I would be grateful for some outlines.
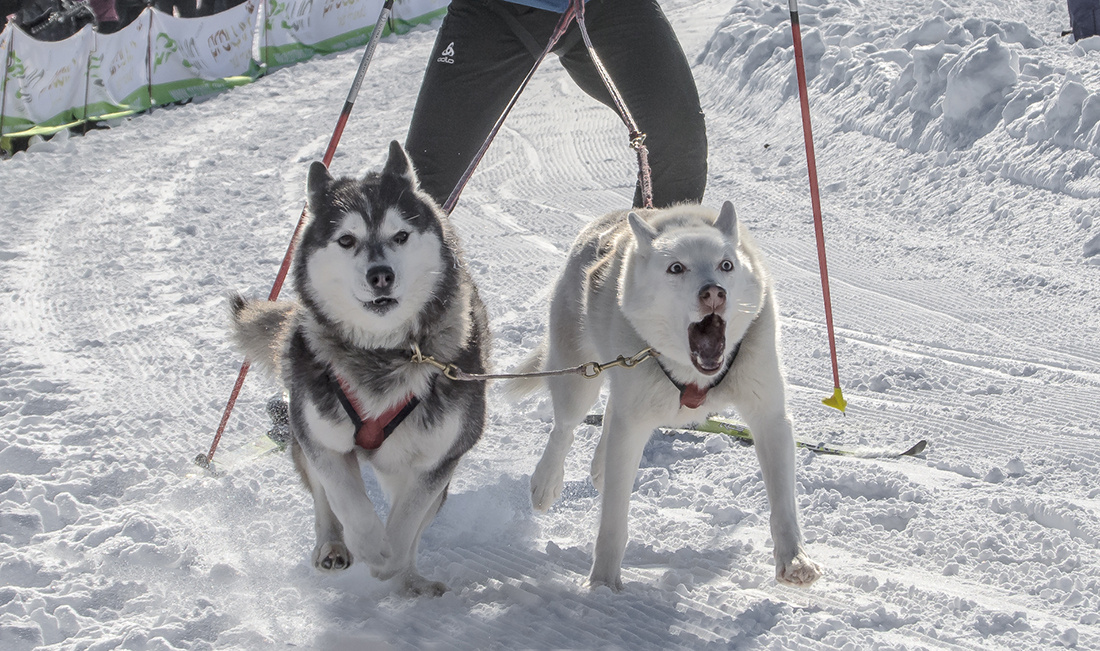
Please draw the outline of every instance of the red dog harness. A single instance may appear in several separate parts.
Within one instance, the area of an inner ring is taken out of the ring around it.
[[[349,383],[336,372],[331,373],[338,387],[337,397],[356,429],[355,444],[367,450],[377,450],[383,443],[416,407],[420,401],[414,394],[410,394],[376,418],[366,418],[362,407]]]

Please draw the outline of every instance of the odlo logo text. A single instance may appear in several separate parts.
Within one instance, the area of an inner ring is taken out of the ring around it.
[[[440,57],[437,60],[437,62],[449,64],[454,64],[454,58],[455,53],[454,48],[454,42],[451,42],[441,53]]]

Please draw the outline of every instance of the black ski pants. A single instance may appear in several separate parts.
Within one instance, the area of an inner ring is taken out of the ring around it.
[[[441,26],[424,77],[405,144],[424,190],[443,205],[554,31],[561,15],[500,0],[452,0]],[[682,202],[701,202],[708,170],[705,125],[697,90],[687,59],[657,0],[591,0],[586,4],[585,20],[593,45],[646,140],[650,163],[655,208]],[[570,76],[584,92],[613,109],[613,102],[589,56],[575,21],[553,50]],[[640,188],[635,191],[634,206],[641,206]],[[624,126],[623,148],[629,150]]]

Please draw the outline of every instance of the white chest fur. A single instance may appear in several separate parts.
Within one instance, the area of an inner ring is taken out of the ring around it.
[[[398,472],[413,469],[427,471],[435,468],[452,447],[461,434],[463,421],[461,414],[456,412],[448,414],[428,426],[423,413],[418,413],[425,406],[418,406],[371,457],[370,463],[381,472]]]
[[[461,434],[463,421],[462,415],[456,412],[433,420],[430,426],[424,412],[425,406],[419,405],[411,413],[370,457],[371,464],[381,471],[395,471],[413,469],[429,470],[435,467],[451,448]],[[355,429],[351,420],[341,412],[336,421],[322,416],[313,402],[307,399],[303,406],[303,412],[310,437],[316,442],[338,453],[346,453],[356,449],[354,437]]]
[[[354,437],[355,433],[353,424],[349,418],[343,414],[335,421],[322,416],[313,402],[307,398],[303,405],[303,414],[310,438],[317,443],[338,453],[345,453],[351,451],[355,446]]]

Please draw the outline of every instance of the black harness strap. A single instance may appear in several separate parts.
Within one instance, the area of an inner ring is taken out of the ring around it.
[[[708,391],[722,382],[730,370],[738,354],[741,344],[740,340],[728,356],[725,369],[705,388],[701,388],[696,385],[685,385],[675,380],[661,361],[660,358],[656,358],[658,365],[672,384],[680,391],[681,401],[681,406],[687,406],[691,408],[696,408],[701,405]],[[697,399],[699,404],[691,404]]]
[[[388,423],[383,426],[383,439],[388,438],[395,430],[412,412],[420,403],[420,399],[414,395],[405,405]]]
[[[364,449],[373,450],[379,448],[382,444],[413,411],[420,403],[420,398],[411,394],[404,403],[400,403],[378,417],[365,419],[355,399],[347,394],[348,385],[334,371],[330,371],[330,380],[334,387],[334,392],[338,400],[355,427],[355,443]]]
[[[334,388],[334,392],[338,400],[346,413],[351,420],[356,431],[363,425],[364,421],[350,401],[343,389],[335,378],[330,376],[330,381]]]
[[[513,33],[524,45],[532,55],[535,60],[539,60],[543,53],[545,45],[540,45],[533,35],[520,23],[516,16],[509,12],[508,7],[494,2],[488,4],[488,7],[502,19],[506,23]]]
[[[516,8],[512,5],[504,5],[493,2],[488,5],[490,9],[502,19],[528,50],[534,59],[538,60],[543,55],[544,45],[540,45],[538,39],[521,23],[519,18],[511,12]],[[568,52],[581,41],[582,36],[579,30],[572,30],[564,34],[552,48],[551,52]]]

